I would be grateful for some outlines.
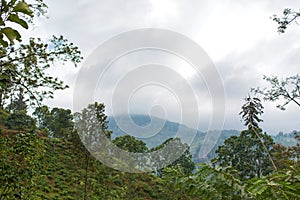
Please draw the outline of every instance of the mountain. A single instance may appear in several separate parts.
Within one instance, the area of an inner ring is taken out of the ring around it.
[[[128,133],[132,135],[137,136],[136,138],[143,141],[147,144],[148,148],[152,148],[159,145],[168,139],[176,137],[176,135],[184,136],[180,138],[185,142],[192,140],[192,136],[197,134],[198,131],[181,124],[162,119],[157,117],[144,115],[132,115],[129,118],[124,115],[120,115],[115,117],[109,117],[108,120],[109,121],[108,125],[108,129],[113,131],[112,136],[112,140],[116,137],[122,136]],[[148,132],[139,134],[139,130]],[[127,132],[123,129],[132,130]],[[130,131],[137,132],[135,134]],[[145,137],[137,137],[141,135]],[[158,133],[154,135],[153,133]],[[129,126],[132,125],[132,127]],[[121,124],[121,129],[120,127]]]
[[[152,148],[159,145],[168,139],[176,137],[176,135],[179,135],[181,140],[186,143],[191,143],[190,147],[190,151],[193,157],[193,161],[196,163],[207,161],[215,157],[215,151],[219,145],[223,145],[224,140],[233,135],[238,135],[240,132],[233,130],[225,130],[221,131],[220,137],[218,137],[217,141],[209,141],[205,139],[207,133],[202,132],[188,127],[185,125],[173,122],[156,117],[152,116],[142,115],[131,115],[129,118],[124,115],[121,115],[113,117],[108,117],[108,129],[113,131],[112,135],[112,139],[126,134],[126,131],[123,129],[135,131],[139,130],[138,126],[140,126],[141,130],[145,130],[150,132],[152,131],[147,130],[147,126],[154,130],[159,130],[156,134],[150,137],[135,137],[140,140],[141,140],[147,144],[148,148]],[[204,149],[203,142],[211,142],[209,151],[205,158],[199,158],[199,154],[203,146]],[[216,134],[217,131],[212,131],[207,134]],[[135,126],[138,125],[137,128],[129,126]],[[135,123],[136,125],[132,124]],[[133,135],[132,133],[128,132]]]
[[[211,131],[206,133],[190,128],[185,125],[179,123],[173,122],[156,117],[152,116],[144,115],[131,115],[129,118],[124,115],[121,115],[113,117],[108,117],[108,129],[113,131],[112,135],[112,139],[126,134],[126,131],[121,129],[131,130],[138,136],[143,135],[144,136],[148,136],[156,132],[155,130],[159,130],[156,134],[150,137],[135,137],[140,140],[146,143],[148,148],[152,148],[159,145],[168,139],[176,137],[176,135],[180,135],[181,140],[186,143],[190,143],[190,151],[193,157],[193,161],[196,163],[206,162],[211,160],[212,158],[216,157],[215,151],[217,150],[218,146],[223,145],[226,139],[232,136],[238,136],[241,131],[233,130]],[[287,146],[293,146],[297,144],[297,141],[294,137],[294,132],[286,134],[280,133],[272,137],[275,143],[278,143]],[[211,139],[215,137],[205,137],[209,135],[207,134],[212,134],[216,136],[216,141]],[[145,131],[146,133],[136,134],[140,131]],[[203,154],[203,149],[209,151]],[[120,125],[121,123],[122,129],[117,125]],[[128,133],[132,134],[130,131]]]

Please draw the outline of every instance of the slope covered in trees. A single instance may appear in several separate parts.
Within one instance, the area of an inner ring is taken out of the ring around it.
[[[295,134],[296,143],[288,147],[280,145],[275,145],[273,139],[262,131],[259,125],[262,121],[259,115],[263,113],[263,107],[259,98],[246,97],[246,102],[242,107],[241,115],[247,129],[228,138],[222,138],[220,146],[215,146],[217,158],[195,167],[188,148],[178,160],[169,163],[162,169],[146,173],[127,173],[109,168],[94,158],[81,142],[88,142],[92,145],[97,145],[97,133],[101,132],[105,134],[101,139],[111,141],[117,146],[131,152],[152,152],[159,149],[172,142],[174,151],[185,145],[180,139],[156,138],[159,146],[149,149],[144,142],[127,135],[111,139],[111,131],[107,130],[108,123],[104,104],[98,102],[89,105],[79,113],[72,114],[70,110],[61,108],[50,108],[41,105],[45,98],[52,98],[55,91],[64,89],[68,87],[61,80],[46,73],[49,68],[57,61],[64,63],[71,62],[76,66],[82,59],[78,48],[72,43],[60,36],[55,36],[49,41],[44,41],[39,38],[32,38],[26,43],[21,42],[22,38],[17,27],[27,29],[35,17],[45,13],[47,7],[42,0],[23,1],[19,0],[8,1],[2,0],[0,18],[0,199],[144,199],[300,199],[300,136]],[[275,77],[263,77],[272,86],[263,89],[257,88],[252,90],[257,94],[261,95],[265,101],[279,101],[278,108],[285,110],[288,104],[293,103],[299,106],[300,88],[299,74],[282,80]],[[282,18],[274,17],[279,26],[278,31],[282,33],[286,30],[287,26],[299,18],[299,12],[286,9]],[[28,114],[28,106],[34,107],[34,118]],[[201,140],[203,135],[199,134],[197,139]],[[164,160],[164,156],[158,155],[160,159]],[[168,156],[175,152],[168,151]],[[197,147],[191,146],[196,152]]]

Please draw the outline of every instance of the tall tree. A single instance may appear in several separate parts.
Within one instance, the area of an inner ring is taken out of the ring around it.
[[[253,131],[256,136],[259,140],[267,156],[272,164],[275,171],[277,170],[277,168],[271,156],[270,151],[266,145],[264,140],[259,132],[259,128],[258,123],[263,121],[263,120],[259,118],[259,115],[263,114],[263,107],[261,103],[260,99],[253,97],[255,98],[250,97],[245,98],[246,103],[242,106],[242,110],[240,113],[241,116],[244,121],[244,125],[248,126],[248,130]],[[271,138],[272,142],[273,144],[273,138],[272,140]]]
[[[261,103],[260,99],[256,98],[251,98],[250,96],[246,98],[245,99],[245,103],[242,107],[242,111],[240,113],[241,116],[244,121],[244,125],[248,127],[249,131],[251,129],[257,129],[259,128],[258,124],[263,121],[260,117],[259,119],[259,115],[263,114],[263,107]]]
[[[7,107],[7,109],[9,112],[20,111],[22,110],[26,112],[28,105],[27,107],[27,102],[25,101],[23,88],[19,88],[19,91],[16,97],[16,99],[10,98],[11,102]]]
[[[8,129],[12,130],[16,130],[20,133],[27,133],[25,132],[33,133],[36,129],[36,121],[30,116],[26,114],[26,111],[22,110],[17,110],[15,111],[9,115],[4,124]]]
[[[74,114],[75,126],[77,130],[81,140],[86,147],[89,147],[90,150],[93,149],[93,145],[97,145],[98,141],[106,137],[110,139],[111,132],[107,130],[108,124],[107,117],[104,112],[105,112],[105,107],[103,103],[99,103],[95,102],[94,104],[90,104],[80,112]],[[90,167],[91,154],[85,147],[84,151],[85,161],[85,171],[84,194],[84,199],[87,199],[88,195],[88,174]]]
[[[218,147],[216,152],[218,155],[216,159],[218,164],[223,167],[233,166],[237,171],[238,169],[240,177],[246,179],[254,177],[259,177],[268,174],[272,171],[272,166],[276,171],[277,169],[271,157],[270,152],[274,143],[272,138],[261,130],[259,127],[258,123],[262,121],[259,116],[263,113],[263,106],[258,98],[253,98],[249,97],[245,98],[246,103],[242,106],[242,110],[240,113],[244,122],[248,129],[241,132],[240,136],[233,136],[224,141],[224,145]]]

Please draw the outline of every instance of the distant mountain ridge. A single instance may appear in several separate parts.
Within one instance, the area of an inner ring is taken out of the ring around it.
[[[137,137],[137,139],[141,140],[147,144],[148,148],[152,148],[159,145],[168,139],[176,137],[176,133],[180,130],[181,134],[187,135],[186,136],[187,141],[189,141],[191,136],[195,136],[192,141],[190,147],[190,151],[193,157],[193,161],[196,163],[205,162],[209,161],[216,156],[215,150],[216,151],[219,145],[223,145],[225,140],[230,137],[239,135],[241,131],[233,130],[222,130],[220,136],[216,142],[214,140],[213,144],[214,144],[209,153],[203,158],[199,156],[200,151],[203,144],[204,139],[207,133],[202,132],[188,127],[185,125],[179,123],[166,120],[157,117],[145,115],[131,115],[131,119],[129,119],[124,115],[120,115],[113,117],[108,117],[108,129],[113,131],[112,135],[112,139],[127,134],[122,130],[121,130],[116,121],[120,121],[124,124],[131,124],[132,122],[139,126],[143,127],[147,127],[151,123],[152,128],[160,130],[157,134],[150,137],[141,138]],[[287,134],[280,133],[280,134],[273,136],[274,142],[289,146],[295,145],[297,142],[293,137],[293,133]]]

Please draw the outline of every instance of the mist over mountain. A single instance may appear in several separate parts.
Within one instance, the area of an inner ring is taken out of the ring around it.
[[[113,131],[112,135],[112,139],[125,135],[126,133],[131,134],[130,132],[126,132],[124,129],[136,131],[139,126],[143,130],[149,131],[149,135],[152,130],[159,130],[157,133],[149,137],[139,137],[143,134],[138,134],[136,138],[146,143],[149,149],[155,147],[159,145],[168,139],[173,138],[179,135],[183,142],[190,141],[190,151],[193,157],[193,161],[196,163],[205,162],[209,161],[216,156],[215,150],[216,151],[219,145],[223,145],[225,140],[230,137],[239,135],[241,131],[235,130],[221,130],[221,134],[217,139],[217,141],[210,141],[212,146],[209,152],[204,157],[199,155],[204,142],[206,134],[215,134],[216,131],[211,131],[207,133],[203,132],[190,128],[185,125],[175,122],[173,122],[156,117],[147,115],[131,115],[130,118],[124,115],[113,116],[108,117],[108,129]],[[279,143],[287,146],[291,146],[296,144],[297,142],[294,138],[292,133],[279,133],[279,134],[272,136],[275,143]],[[119,127],[125,125],[128,127]],[[147,136],[147,133],[142,136]]]

